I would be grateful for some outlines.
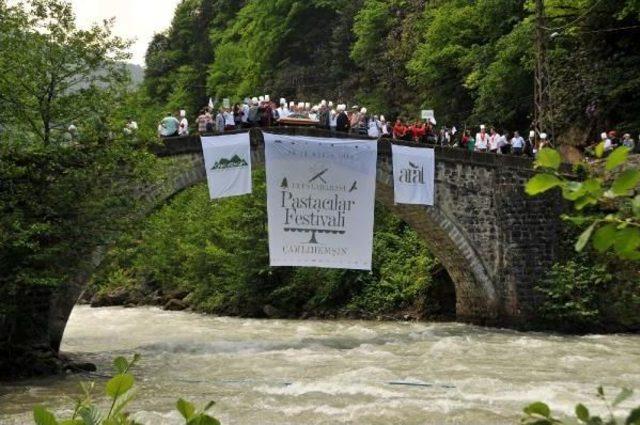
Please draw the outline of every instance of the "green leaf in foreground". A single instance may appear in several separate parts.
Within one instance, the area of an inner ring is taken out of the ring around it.
[[[118,373],[121,374],[126,373],[129,367],[129,364],[125,357],[117,357],[113,362],[115,368]]]
[[[34,415],[34,420],[36,425],[58,425],[58,422],[53,414],[41,406],[36,406],[33,411]]]
[[[636,249],[640,246],[640,230],[636,228],[627,227],[619,230],[614,244],[615,249],[618,254],[624,256],[625,258],[636,257],[635,253],[637,253]]]
[[[562,183],[560,179],[554,175],[548,174],[538,174],[528,181],[526,185],[526,193],[532,196],[545,192],[553,188],[558,186]]]
[[[620,174],[616,179],[612,185],[611,189],[613,193],[620,196],[627,195],[629,191],[633,190],[640,182],[640,170],[636,169],[629,169]]]
[[[600,227],[595,233],[593,237],[593,245],[596,250],[601,253],[605,252],[612,246],[615,241],[617,230],[616,226],[613,224],[607,224],[607,225]]]
[[[221,425],[220,422],[216,419],[207,415],[202,414],[197,416],[193,418],[189,421],[188,420],[187,425]]]
[[[594,223],[586,229],[580,236],[577,241],[575,247],[576,251],[580,252],[583,250],[590,239],[593,233],[596,226],[596,223]]]
[[[110,380],[108,382],[106,388],[106,393],[112,398],[117,398],[121,396],[132,388],[134,384],[134,379],[132,375],[128,374],[120,374],[115,376]]]
[[[607,159],[606,166],[605,166],[607,171],[610,171],[614,169],[627,161],[628,155],[631,150],[627,147],[621,146],[616,149],[611,153]]]
[[[537,415],[545,418],[549,418],[551,413],[549,408],[547,404],[540,402],[535,402],[524,408],[524,413],[531,415]]]
[[[195,413],[195,408],[193,404],[181,398],[177,401],[177,406],[176,404],[177,409],[181,414],[186,421],[190,420],[191,418]]]
[[[578,404],[575,409],[575,413],[577,418],[581,421],[586,423],[589,419],[590,415],[589,410],[582,404]]]
[[[540,167],[549,168],[555,170],[559,168],[562,162],[562,159],[559,153],[554,149],[548,148],[544,148],[538,152],[536,160],[536,166]]]
[[[640,407],[636,408],[637,409],[632,410],[625,422],[625,425],[640,425]]]

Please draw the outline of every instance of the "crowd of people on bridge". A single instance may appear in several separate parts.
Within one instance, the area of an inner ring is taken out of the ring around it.
[[[398,117],[392,125],[383,115],[371,114],[366,107],[336,103],[324,100],[316,104],[303,101],[288,101],[282,97],[277,105],[268,95],[257,97],[247,98],[241,103],[215,109],[211,100],[208,106],[203,108],[195,119],[195,127],[198,134],[208,134],[221,133],[254,127],[268,127],[280,125],[305,125],[327,130],[334,134],[345,133],[375,139],[382,138],[458,148],[476,152],[533,157],[541,149],[552,144],[549,135],[543,132],[529,131],[526,138],[518,131],[512,131],[484,125],[459,130],[454,126],[437,126],[434,118],[406,120]],[[167,113],[158,126],[158,134],[162,137],[187,136],[191,133],[186,111],[182,110],[175,114]],[[602,133],[600,142],[604,142],[605,152],[610,152],[618,146],[626,146],[637,152],[640,148],[640,143],[636,143],[628,133],[619,138],[616,131]]]

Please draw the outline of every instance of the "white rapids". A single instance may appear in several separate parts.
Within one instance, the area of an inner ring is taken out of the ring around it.
[[[489,329],[454,323],[400,323],[396,322],[256,320],[213,317],[190,313],[160,311],[155,308],[91,308],[81,305],[74,309],[65,334],[62,350],[97,364],[99,374],[109,374],[112,358],[140,353],[143,357],[135,371],[139,394],[130,409],[138,421],[151,425],[183,424],[173,406],[179,396],[201,404],[215,399],[214,415],[225,425],[283,425],[388,424],[411,425],[438,424],[517,424],[523,407],[532,401],[546,400],[558,414],[570,414],[579,401],[604,414],[604,407],[595,398],[596,387],[603,384],[610,393],[623,386],[640,390],[640,335],[568,336]],[[73,404],[65,395],[76,395],[78,382],[88,378],[74,377],[29,381],[0,386],[0,424],[31,424],[31,409],[42,403],[61,414],[68,413]],[[637,396],[623,404],[621,412],[640,402]],[[108,403],[100,390],[97,396],[102,403]],[[94,378],[104,385],[105,378]]]

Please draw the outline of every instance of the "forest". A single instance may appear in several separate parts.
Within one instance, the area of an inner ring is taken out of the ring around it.
[[[328,99],[344,103],[366,105],[372,113],[416,118],[421,108],[434,109],[440,124],[474,127],[484,123],[513,131],[530,129],[533,111],[534,39],[534,1],[504,0],[183,0],[177,8],[171,27],[155,36],[147,51],[144,90],[147,105],[157,107],[155,119],[162,109],[185,109],[194,117],[211,96],[219,101],[227,96],[235,101],[267,93],[272,97],[312,101]],[[546,16],[545,27],[551,98],[551,125],[561,144],[582,145],[596,140],[601,131],[612,129],[636,134],[640,128],[638,91],[640,79],[637,69],[640,64],[639,25],[640,4],[637,0],[615,1],[589,0],[545,0]]]

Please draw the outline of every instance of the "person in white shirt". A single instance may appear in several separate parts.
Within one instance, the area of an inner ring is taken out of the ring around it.
[[[225,127],[224,126],[225,131],[231,131],[235,130],[235,122],[233,113],[228,109],[225,109],[223,116],[224,117]]]
[[[516,131],[515,133],[514,131],[514,136],[511,141],[511,145],[513,150],[514,155],[519,156],[521,156],[523,152],[525,143],[524,139],[521,137],[518,131]]]
[[[318,113],[317,115],[318,108],[317,106],[313,106],[311,109],[311,110],[308,115],[309,120],[318,121]]]
[[[503,135],[501,135],[498,141],[498,143],[499,153],[503,155],[507,155],[511,153],[511,146],[507,131],[505,131]]]
[[[480,132],[476,134],[475,142],[475,150],[479,152],[487,152],[488,147],[489,143],[489,136],[486,132],[486,128],[485,125],[481,125],[480,128]]]
[[[490,131],[489,144],[489,151],[492,153],[498,153],[500,134],[492,127]]]
[[[603,132],[601,135],[601,141],[604,142],[604,150],[605,152],[609,152],[613,149],[613,145],[611,140],[608,136],[606,132]]]
[[[250,99],[247,98],[243,104],[241,108],[242,113],[241,118],[241,123],[244,128],[248,127],[249,125],[248,121],[250,109],[249,103]]]
[[[380,124],[379,120],[377,116],[376,116],[369,118],[367,134],[369,138],[376,139],[380,138]]]
[[[382,114],[380,117],[380,132],[382,137],[389,137],[390,135],[389,127],[387,122],[384,116]]]
[[[287,105],[286,100],[282,99],[281,100],[280,106],[277,110],[278,115],[279,119],[286,118],[290,115],[290,111],[287,107]]]
[[[338,115],[336,110],[333,108],[330,112],[329,123],[331,133],[334,134],[336,133],[337,121]]]
[[[218,133],[223,133],[225,129],[225,124],[224,109],[220,108],[215,118],[215,131]]]
[[[186,117],[186,111],[181,109],[180,114],[180,118],[181,118],[179,126],[178,135],[181,136],[188,136],[189,134],[189,126],[188,121]]]

